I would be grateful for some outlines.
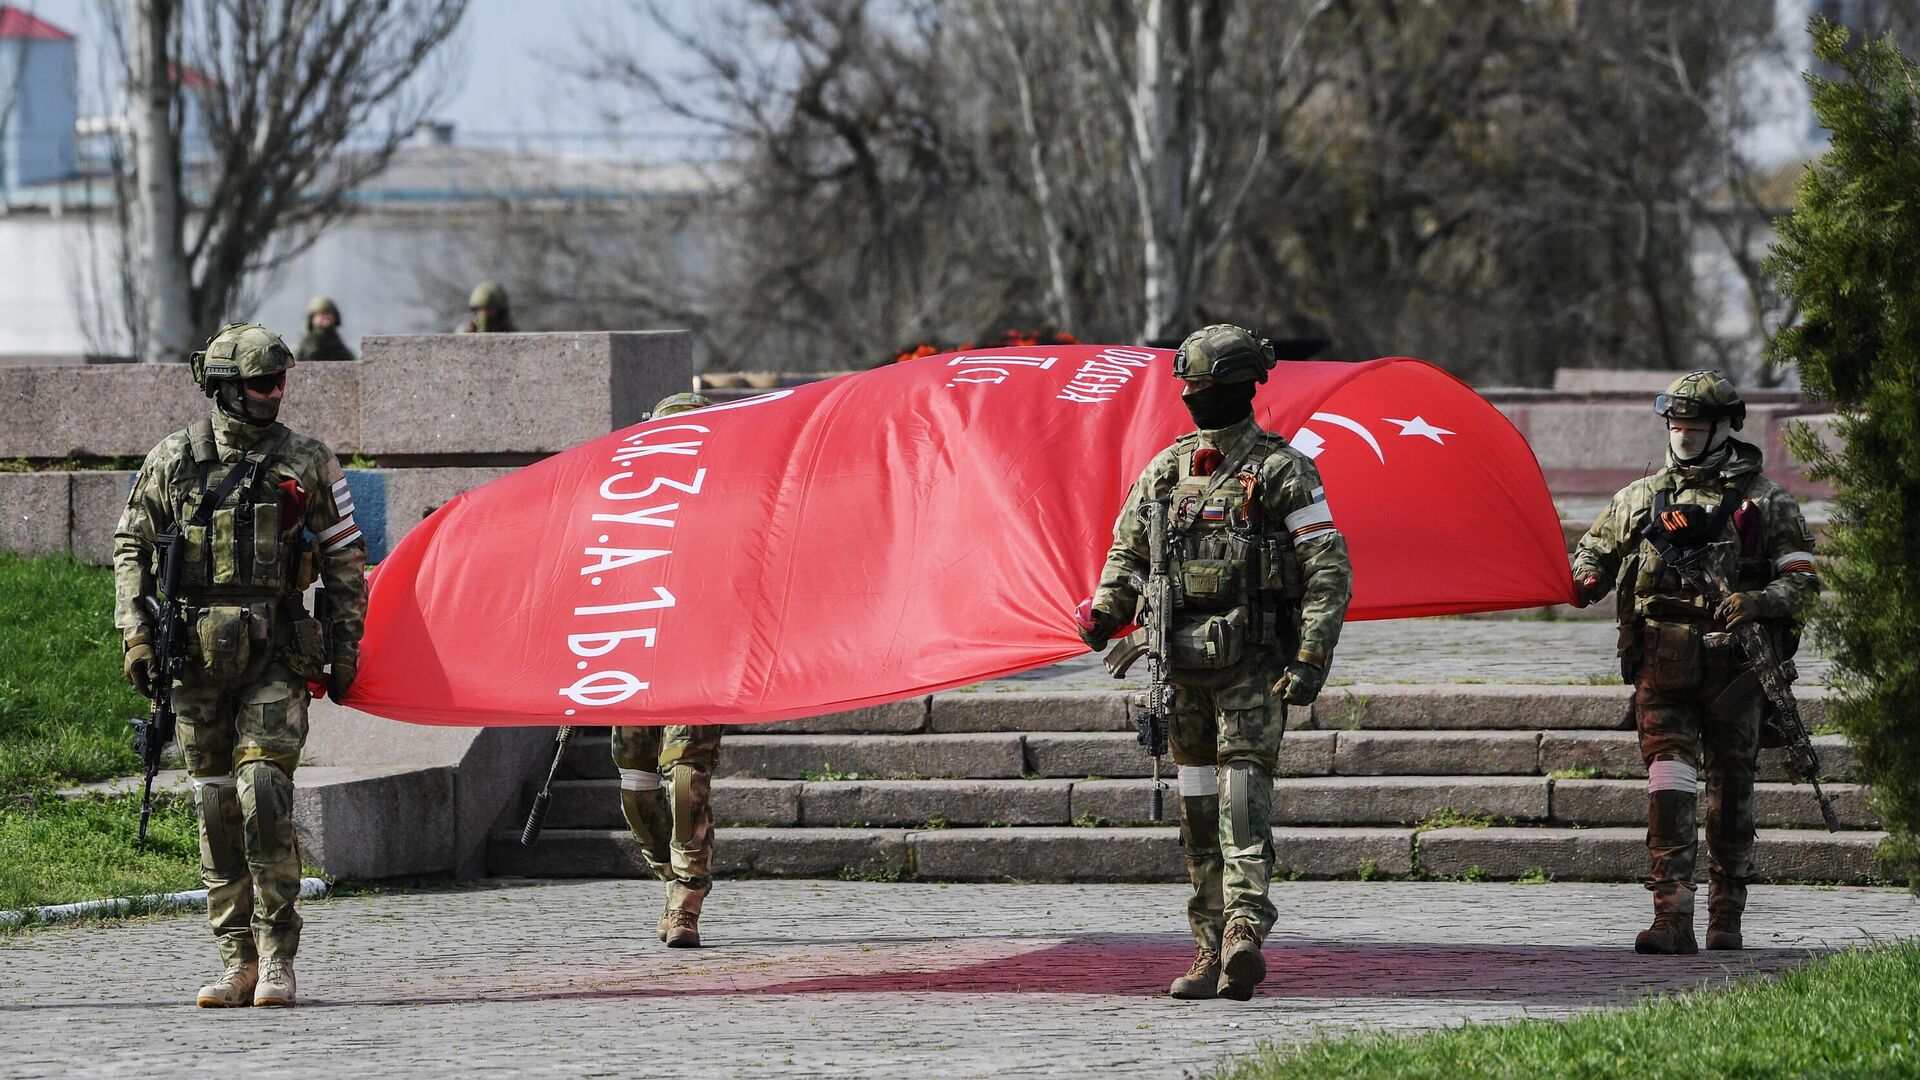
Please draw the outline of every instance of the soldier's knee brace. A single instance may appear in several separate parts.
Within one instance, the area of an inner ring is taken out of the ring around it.
[[[1241,756],[1229,759],[1220,766],[1222,807],[1228,822],[1228,839],[1235,849],[1251,848],[1262,842],[1267,829],[1272,795],[1272,770],[1266,763],[1253,757]]]
[[[236,773],[246,832],[248,862],[257,869],[273,864],[286,862],[296,849],[293,816],[294,787],[290,775],[276,762],[257,760],[243,763]]]

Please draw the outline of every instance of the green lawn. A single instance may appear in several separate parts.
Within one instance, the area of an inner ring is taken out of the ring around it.
[[[158,796],[145,847],[137,846],[138,795],[73,799],[16,797],[0,813],[0,910],[101,898],[147,895],[200,888],[197,827],[190,799],[182,795]]]
[[[65,557],[31,559],[0,551],[0,625],[7,628],[0,646],[0,806],[21,796],[64,784],[133,773],[138,768],[126,719],[146,710],[146,703],[121,677],[121,642],[112,622],[113,585],[110,571]]]
[[[1786,1076],[1853,1077],[1920,1076],[1920,940],[1885,948],[1849,950],[1792,971],[1775,980],[1751,980],[1726,988],[1648,999],[1629,1007],[1566,1020],[1468,1026],[1418,1035],[1359,1035],[1292,1047],[1270,1047],[1214,1073],[1215,1080],[1340,1077],[1443,1078],[1447,1080],[1500,1077],[1585,1078],[1661,1076],[1767,1077]]]

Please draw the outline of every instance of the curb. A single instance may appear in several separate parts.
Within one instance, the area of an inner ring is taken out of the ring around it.
[[[191,909],[206,904],[208,890],[200,889],[173,893],[96,900],[7,911],[0,911],[0,929],[14,929],[30,923],[50,924],[96,915],[142,914]],[[313,899],[326,895],[332,886],[325,879],[309,877],[302,879],[299,899]]]

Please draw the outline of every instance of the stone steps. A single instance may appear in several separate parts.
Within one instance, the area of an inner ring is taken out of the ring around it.
[[[1142,828],[1017,826],[1001,828],[922,830],[875,828],[717,828],[714,871],[718,878],[779,877],[908,880],[1072,882],[1098,881],[1167,882],[1185,879],[1175,827]],[[1555,880],[1637,880],[1646,872],[1643,828],[1450,828],[1425,831],[1401,828],[1280,828],[1274,830],[1277,878],[1398,877],[1410,876],[1505,880],[1542,875]],[[514,834],[496,834],[491,849],[492,871],[500,876],[547,877],[645,877],[631,838],[624,830],[549,829],[535,848],[523,848]],[[1754,857],[1760,873],[1774,881],[1876,881],[1876,852],[1884,833],[1766,829],[1758,835]]]
[[[930,827],[930,821],[953,827],[1149,824],[1150,779],[925,780],[817,781],[724,778],[715,781],[712,806],[718,826],[761,827]],[[1387,776],[1286,778],[1275,783],[1274,820],[1279,825],[1369,826],[1416,825],[1441,809],[1494,821],[1582,826],[1628,826],[1645,823],[1646,793],[1644,781],[1490,776],[1455,777]],[[572,780],[555,782],[547,820],[548,829],[615,829],[623,827],[616,780]],[[1810,787],[1764,782],[1756,788],[1756,822],[1762,828],[1822,828],[1822,821]],[[1872,829],[1878,824],[1859,785],[1838,783],[1826,787],[1844,829]],[[1177,814],[1171,784],[1163,797],[1165,814]]]

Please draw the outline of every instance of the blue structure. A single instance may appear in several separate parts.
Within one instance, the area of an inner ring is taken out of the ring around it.
[[[0,5],[0,192],[68,179],[77,173],[74,132],[77,118],[77,64],[75,35],[11,5]]]

